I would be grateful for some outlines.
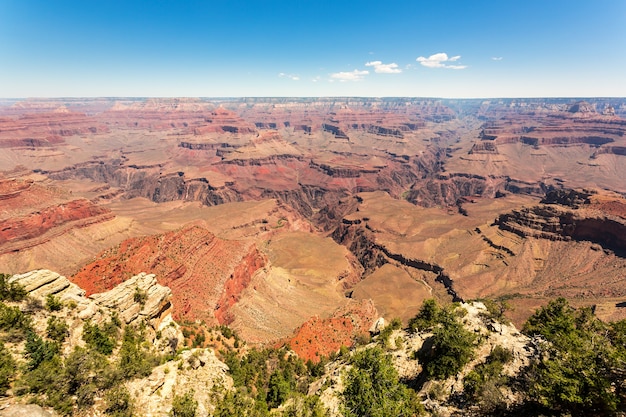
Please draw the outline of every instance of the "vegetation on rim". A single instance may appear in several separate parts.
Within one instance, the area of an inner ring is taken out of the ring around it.
[[[201,335],[209,344],[220,340],[220,355],[228,366],[234,387],[230,391],[216,386],[211,394],[212,416],[253,416],[320,417],[331,415],[319,395],[332,384],[328,373],[330,369],[340,370],[342,388],[337,392],[338,410],[345,417],[368,416],[415,416],[427,413],[432,392],[442,388],[444,381],[461,377],[463,391],[460,396],[442,395],[448,405],[470,410],[477,415],[504,413],[584,414],[607,415],[626,408],[626,321],[605,323],[597,319],[590,308],[573,309],[565,299],[556,299],[530,317],[522,331],[533,339],[537,349],[528,366],[513,376],[504,371],[514,359],[513,351],[496,344],[483,359],[476,355],[484,336],[471,332],[463,322],[467,311],[456,304],[441,306],[434,300],[426,300],[405,331],[400,320],[394,320],[373,339],[375,343],[350,349],[343,347],[338,353],[317,363],[303,361],[287,348],[248,348],[227,325],[209,330],[196,325],[194,341]],[[80,415],[96,405],[108,415],[123,417],[136,416],[135,401],[123,382],[150,375],[154,367],[175,356],[157,356],[146,341],[146,328],[142,326],[124,326],[115,315],[103,323],[83,322],[84,347],[76,346],[68,352],[66,342],[71,330],[64,318],[68,307],[54,298],[46,298],[46,310],[59,314],[48,317],[44,328],[34,325],[32,312],[44,310],[18,286],[6,283],[8,276],[2,275],[0,288],[0,396],[11,395],[54,408],[60,415]],[[419,337],[424,341],[411,357],[421,365],[422,373],[412,380],[401,378],[390,353],[411,349],[410,337]],[[170,416],[195,416],[200,406],[192,390],[174,395]],[[486,301],[488,309],[481,313],[486,321],[506,323],[504,304]],[[507,399],[512,393],[519,399],[515,404]],[[433,385],[425,391],[426,381],[433,381]],[[316,380],[318,389],[310,390]]]

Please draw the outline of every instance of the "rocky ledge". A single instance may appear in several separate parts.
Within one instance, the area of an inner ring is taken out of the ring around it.
[[[509,231],[524,237],[531,237],[547,239],[555,241],[560,240],[590,241],[616,253],[622,255],[626,253],[626,218],[615,207],[626,207],[626,201],[622,198],[616,197],[596,196],[592,193],[585,191],[562,191],[558,193],[549,193],[541,204],[516,210],[501,215],[494,221],[500,229]]]
[[[107,292],[85,296],[85,291],[70,281],[64,276],[50,270],[36,270],[12,276],[8,282],[15,282],[23,286],[30,295],[43,298],[52,295],[64,302],[72,302],[76,304],[79,312],[79,317],[83,319],[91,319],[99,323],[116,313],[125,324],[138,324],[144,322],[151,326],[156,332],[165,322],[169,322],[172,308],[171,301],[172,294],[170,289],[158,284],[154,274],[140,273]]]

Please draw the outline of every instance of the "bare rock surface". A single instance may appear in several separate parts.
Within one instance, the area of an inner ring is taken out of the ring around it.
[[[168,313],[171,309],[170,299],[172,294],[170,289],[158,284],[154,274],[140,273],[117,286],[111,290],[104,293],[94,294],[91,297],[97,305],[105,307],[112,310],[119,311],[120,318],[127,324],[139,323],[145,320],[151,322],[160,318]]]
[[[127,386],[133,398],[136,398],[135,408],[141,411],[141,415],[147,417],[163,417],[168,416],[172,407],[172,400],[177,395],[181,396],[190,391],[194,390],[194,399],[198,402],[197,417],[206,417],[212,414],[215,400],[212,396],[216,391],[232,388],[232,379],[227,373],[228,367],[216,357],[213,351],[209,349],[194,349],[183,351],[178,359],[156,367],[147,379],[140,379],[128,382]]]
[[[0,417],[53,417],[57,415],[44,409],[40,406],[35,404],[29,404],[25,405],[11,405],[1,410],[0,411]]]
[[[32,295],[44,298],[49,295],[53,295],[57,296],[62,300],[79,300],[85,296],[85,291],[76,285],[72,283],[65,277],[53,271],[42,269],[14,275],[9,280],[9,282],[14,282],[24,287],[24,289]]]
[[[53,295],[63,302],[72,302],[76,304],[78,317],[84,320],[91,319],[100,322],[108,318],[114,313],[126,324],[137,324],[144,322],[150,324],[155,331],[171,321],[171,289],[158,284],[154,274],[141,273],[133,277],[109,291],[85,297],[85,291],[70,281],[64,276],[50,270],[37,270],[14,275],[8,280],[23,286],[30,295],[44,299],[49,295]]]

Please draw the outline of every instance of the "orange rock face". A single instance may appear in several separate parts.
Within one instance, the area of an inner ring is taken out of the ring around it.
[[[267,261],[263,255],[254,247],[242,260],[235,268],[229,280],[225,283],[222,295],[216,305],[215,314],[216,318],[220,324],[230,324],[232,321],[232,317],[227,310],[239,300],[242,292],[250,283],[252,275],[260,268],[264,267]]]
[[[110,289],[139,272],[146,271],[156,274],[159,283],[171,288],[173,293],[174,315],[177,319],[185,319],[189,320],[202,319],[211,324],[217,324],[219,318],[224,320],[228,307],[235,302],[239,293],[247,284],[255,270],[264,264],[255,247],[244,242],[219,239],[207,230],[198,226],[191,226],[180,230],[158,235],[128,239],[117,246],[100,254],[97,260],[87,265],[70,279],[87,290],[88,295]]]
[[[351,347],[359,337],[369,337],[369,330],[379,316],[371,300],[364,301],[351,303],[334,313],[332,317],[325,319],[314,317],[302,325],[288,341],[289,346],[304,360],[310,360],[317,363],[321,358],[337,352],[342,346]]]
[[[41,244],[74,228],[80,228],[91,224],[111,220],[114,216],[108,209],[99,206],[85,199],[71,199],[70,195],[35,184],[31,181],[7,180],[0,180],[0,202],[2,209],[0,220],[0,254],[17,251]]]

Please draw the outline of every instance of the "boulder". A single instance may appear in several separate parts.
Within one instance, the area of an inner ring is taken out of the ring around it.
[[[172,306],[170,301],[172,294],[170,289],[158,284],[154,274],[147,274],[143,272],[134,276],[111,290],[103,293],[95,294],[89,297],[98,305],[113,310],[118,311],[120,319],[127,324],[139,323],[143,321],[149,322],[155,329],[158,328],[165,316],[170,313]]]

